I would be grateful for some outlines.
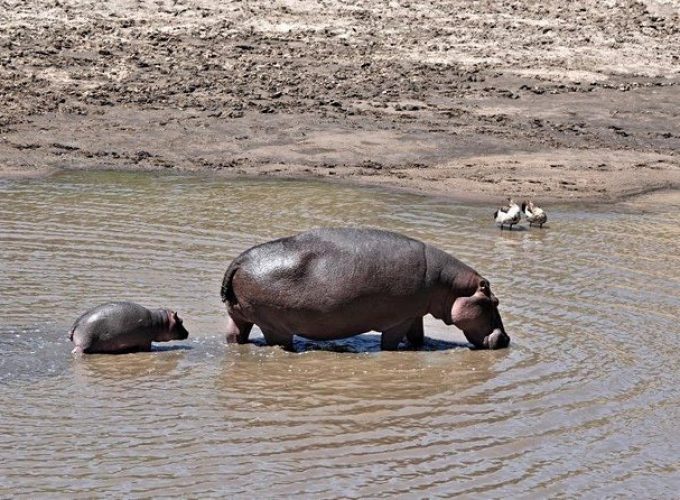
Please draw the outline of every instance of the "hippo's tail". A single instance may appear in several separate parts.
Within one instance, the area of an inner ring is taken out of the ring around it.
[[[70,341],[73,341],[74,333],[75,333],[75,329],[72,329],[69,333],[69,337],[68,337]]]
[[[225,273],[222,284],[221,289],[221,298],[223,303],[236,304],[238,301],[234,293],[232,285],[233,278],[235,274],[239,267],[236,261],[233,261]]]

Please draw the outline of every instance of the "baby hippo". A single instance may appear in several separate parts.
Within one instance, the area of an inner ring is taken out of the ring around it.
[[[152,342],[163,342],[175,340],[182,340],[188,338],[188,331],[184,328],[182,320],[175,312],[168,309],[162,309],[150,310],[133,302],[115,302],[98,306],[86,312],[78,318],[71,329],[69,337],[75,344],[74,353],[123,353],[139,351],[150,351]]]

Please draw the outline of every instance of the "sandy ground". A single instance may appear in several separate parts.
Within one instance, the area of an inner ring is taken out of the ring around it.
[[[547,202],[572,200],[607,201],[664,188],[680,189],[680,0],[618,1],[366,1],[276,1],[0,0],[0,176],[40,175],[61,168],[101,168],[216,171],[224,175],[312,176],[383,185],[477,200],[532,197]]]

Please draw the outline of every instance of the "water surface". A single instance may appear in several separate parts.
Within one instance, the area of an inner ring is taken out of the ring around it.
[[[491,209],[372,189],[311,182],[240,180],[131,173],[65,173],[48,179],[0,183],[0,496],[202,496],[413,497],[456,496],[674,497],[680,489],[679,454],[678,319],[680,312],[680,196],[674,193],[607,207],[552,207],[544,230],[499,231],[492,223]],[[399,231],[437,245],[472,265],[492,282],[512,344],[509,349],[491,352],[469,350],[461,333],[427,317],[425,325],[428,340],[425,351],[379,352],[379,336],[370,334],[336,343],[296,342],[298,354],[264,346],[257,331],[254,345],[224,345],[224,309],[218,297],[222,276],[231,259],[254,244],[310,228],[329,225],[377,227]],[[122,299],[179,309],[191,334],[187,341],[158,345],[153,353],[72,358],[66,334],[76,316],[97,303]]]

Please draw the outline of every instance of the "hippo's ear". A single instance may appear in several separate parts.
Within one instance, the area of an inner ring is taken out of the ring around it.
[[[172,316],[173,319],[175,323],[180,324],[182,324],[182,320],[178,315],[176,311],[173,311]]]
[[[492,296],[491,295],[490,286],[489,282],[485,279],[481,279],[479,283],[477,292],[479,293],[480,292],[488,297]]]

